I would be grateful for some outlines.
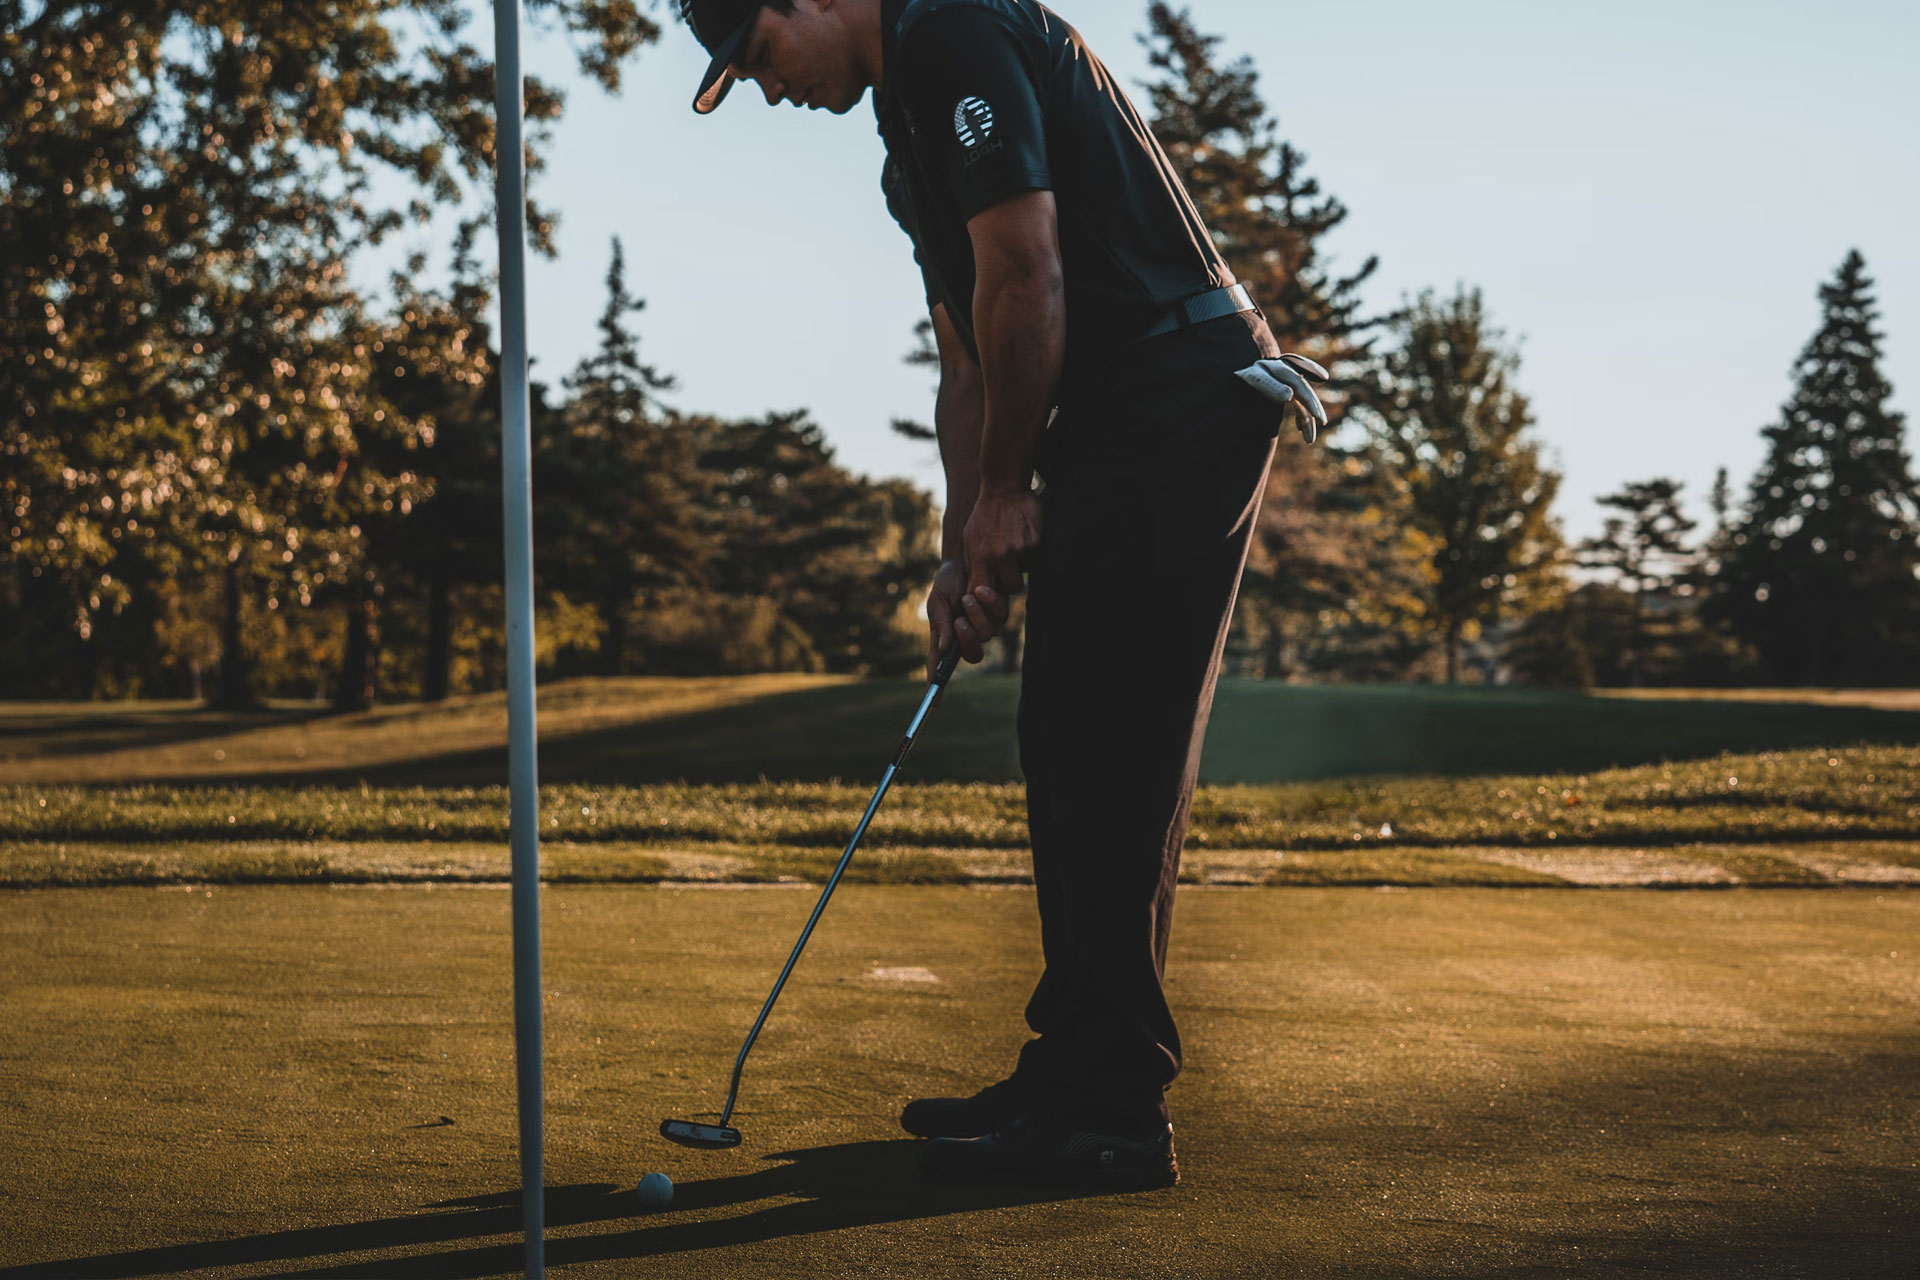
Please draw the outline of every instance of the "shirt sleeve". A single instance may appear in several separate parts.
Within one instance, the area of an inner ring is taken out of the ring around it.
[[[894,74],[914,124],[914,146],[929,180],[943,181],[964,221],[1006,196],[1053,186],[1046,148],[1040,58],[1008,23],[987,8],[956,3],[932,12],[908,29],[895,55],[900,61]]]
[[[931,276],[919,246],[919,237],[904,176],[895,160],[889,156],[883,167],[881,183],[888,212],[897,224],[907,235],[912,245],[915,262],[920,271],[929,311],[939,301]]]

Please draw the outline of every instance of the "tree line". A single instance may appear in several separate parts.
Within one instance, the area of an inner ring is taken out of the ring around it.
[[[393,304],[378,308],[349,282],[352,255],[437,207],[470,208],[491,167],[491,76],[456,0],[341,0],[327,8],[0,0],[0,505],[9,533],[0,570],[0,696],[322,696],[343,707],[497,687],[502,681],[497,363],[485,318],[492,282],[474,259],[486,212],[461,222],[448,286],[425,288],[420,259],[393,277]],[[1366,315],[1359,296],[1378,260],[1338,269],[1323,244],[1348,215],[1278,132],[1247,58],[1226,62],[1186,10],[1149,6],[1147,115],[1238,277],[1254,291],[1280,340],[1334,370],[1325,445],[1279,449],[1228,655],[1236,671],[1273,679],[1512,679],[1540,683],[1906,682],[1920,638],[1914,485],[1880,359],[1870,281],[1856,253],[1822,292],[1823,317],[1748,494],[1736,501],[1722,472],[1713,527],[1695,541],[1674,480],[1653,477],[1608,496],[1605,533],[1570,546],[1553,511],[1560,478],[1546,462],[1513,353],[1476,290],[1421,294],[1391,314]],[[533,400],[541,669],[551,674],[910,670],[920,652],[917,611],[937,550],[934,499],[904,482],[850,474],[804,412],[733,422],[669,406],[673,377],[643,361],[621,244],[614,242],[598,348]],[[633,4],[553,0],[531,10],[572,33],[583,71],[610,89],[659,28]],[[565,107],[559,92],[528,80],[532,173]],[[534,247],[551,253],[554,216],[531,207]],[[924,323],[910,361],[931,359]]]
[[[1545,684],[1911,684],[1920,674],[1920,512],[1900,416],[1879,368],[1881,333],[1864,259],[1852,251],[1820,292],[1821,322],[1793,368],[1795,388],[1777,423],[1763,429],[1768,454],[1740,500],[1722,472],[1714,494],[1715,526],[1694,543],[1675,480],[1654,476],[1601,499],[1611,515],[1601,535],[1570,545],[1552,508],[1562,479],[1547,463],[1519,377],[1518,355],[1492,323],[1479,290],[1425,291],[1391,314],[1365,315],[1358,291],[1379,267],[1373,257],[1344,272],[1329,261],[1324,240],[1349,214],[1306,170],[1306,158],[1279,135],[1248,58],[1226,62],[1187,11],[1156,2],[1148,8],[1151,121],[1237,277],[1251,286],[1282,346],[1313,356],[1337,375],[1324,397],[1336,423],[1322,447],[1279,449],[1238,612],[1230,658],[1242,672],[1274,678],[1508,680]]]
[[[356,708],[381,695],[433,697],[499,685],[502,675],[498,367],[485,320],[490,285],[472,253],[487,214],[461,222],[449,288],[424,289],[418,258],[393,279],[395,304],[378,309],[349,282],[351,256],[440,205],[467,207],[492,168],[491,66],[463,36],[467,13],[456,0],[349,0],[325,6],[0,1],[0,495],[9,531],[0,572],[0,695],[13,696],[316,696]],[[934,568],[932,500],[903,482],[860,478],[837,463],[822,428],[801,412],[733,422],[661,405],[672,380],[641,362],[617,243],[598,348],[556,388],[536,387],[534,417],[541,659],[548,672],[896,671],[918,660],[910,601]],[[530,9],[572,33],[582,69],[613,90],[626,60],[660,31],[634,4],[553,0]],[[563,97],[529,78],[530,168],[537,172]],[[533,205],[528,224],[536,248],[552,252],[553,216]]]

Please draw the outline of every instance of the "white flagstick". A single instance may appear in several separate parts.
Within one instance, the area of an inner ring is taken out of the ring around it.
[[[525,207],[522,76],[519,47],[520,0],[495,0],[496,68],[496,200],[499,231],[505,581],[507,648],[514,997],[523,1215],[527,1277],[538,1280],[544,1275],[543,1083],[538,816],[531,507],[531,455],[524,263]]]

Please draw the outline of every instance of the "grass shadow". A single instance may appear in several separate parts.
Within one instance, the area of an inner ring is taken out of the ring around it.
[[[320,706],[272,706],[241,710],[219,710],[196,704],[107,703],[72,705],[18,704],[0,719],[0,761],[41,757],[62,758],[168,746],[218,738],[253,730],[314,722],[335,714]]]
[[[1541,690],[1434,686],[1293,686],[1240,679],[1223,682],[1207,737],[1201,781],[1216,784],[1308,781],[1357,776],[1467,776],[1577,773],[1710,757],[1725,752],[1777,751],[1816,747],[1920,744],[1920,714],[1855,706],[1707,698],[1644,700]]]
[[[1278,783],[1358,776],[1463,776],[1590,771],[1737,752],[1858,744],[1920,745],[1920,714],[1848,706],[1720,700],[1653,701],[1543,691],[1423,686],[1292,686],[1238,679],[1224,683],[1209,729],[1201,778],[1206,784]],[[879,681],[772,694],[747,703],[542,738],[539,770],[543,781],[599,784],[860,780],[877,777],[923,691],[916,683]],[[974,679],[954,686],[914,748],[907,775],[918,782],[1019,782],[1014,726],[1019,684],[1012,679]],[[505,779],[506,750],[492,748],[422,756],[400,764],[236,781],[439,786],[490,784]]]
[[[768,694],[745,704],[654,717],[569,733],[543,733],[539,748],[542,782],[612,785],[678,781],[694,783],[752,782],[762,778],[801,781],[878,779],[925,691],[923,685],[905,681],[873,681]],[[908,775],[923,781],[1014,781],[1020,779],[1013,725],[1017,689],[1012,681],[972,680],[950,689],[937,711],[938,733],[927,733],[914,749]],[[291,773],[240,773],[217,780],[243,785],[296,785],[467,786],[500,784],[507,774],[506,746],[494,745],[432,754],[375,767],[330,767]],[[211,779],[157,779],[205,784]]]
[[[546,1198],[548,1231],[591,1224],[636,1222],[605,1233],[547,1239],[545,1252],[549,1266],[707,1250],[807,1234],[1114,1193],[1070,1188],[974,1188],[929,1181],[917,1174],[918,1141],[900,1140],[858,1142],[768,1154],[750,1171],[680,1183],[670,1210],[645,1214],[636,1207],[632,1188],[603,1183],[549,1187]],[[423,1205],[432,1212],[268,1233],[228,1240],[119,1252],[0,1269],[0,1279],[87,1280],[172,1274],[214,1268],[316,1260],[332,1255],[425,1246],[454,1246],[375,1262],[350,1262],[275,1273],[313,1277],[476,1277],[514,1273],[524,1264],[523,1242],[461,1244],[520,1231],[520,1193],[509,1191]],[[782,1202],[726,1216],[690,1217],[754,1205],[766,1199]]]
[[[1744,752],[1858,745],[1920,745],[1920,713],[1816,702],[1757,701],[1738,698],[1637,699],[1520,689],[1433,686],[1295,685],[1232,678],[1221,682],[1206,742],[1201,782],[1269,784],[1365,776],[1471,776],[1583,772]],[[603,708],[592,727],[565,729],[565,714],[548,718],[539,748],[542,781],[599,785],[875,779],[888,759],[925,688],[913,680],[873,680],[769,691],[723,705],[662,713],[625,692],[576,681],[541,691],[549,706]],[[229,764],[185,775],[166,765],[138,780],[169,785],[487,786],[505,781],[504,722],[449,734],[439,720],[472,712],[423,706],[387,709],[374,717],[331,717],[317,709],[279,709],[238,717],[195,711],[81,715],[70,730],[64,712],[0,719],[0,757],[10,736],[26,754],[77,756],[131,745],[216,737],[224,731],[305,722],[314,762],[266,764],[236,743]],[[1002,676],[956,680],[915,748],[906,776],[928,782],[1019,782],[1015,726],[1019,682]],[[373,754],[360,740],[363,733],[386,734]]]

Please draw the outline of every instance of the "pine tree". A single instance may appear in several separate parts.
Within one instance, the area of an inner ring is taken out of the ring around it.
[[[1627,484],[1620,491],[1600,497],[1597,502],[1625,514],[1606,518],[1602,535],[1582,541],[1577,550],[1579,566],[1610,573],[1632,600],[1629,640],[1625,661],[1629,685],[1642,684],[1648,641],[1648,606],[1658,607],[1686,576],[1692,558],[1685,539],[1697,524],[1682,511],[1678,496],[1682,486],[1678,481],[1664,478]]]
[[[1382,459],[1407,486],[1412,517],[1433,542],[1433,622],[1445,651],[1447,681],[1457,681],[1461,643],[1489,624],[1528,611],[1535,600],[1559,593],[1564,547],[1550,508],[1561,479],[1543,461],[1540,444],[1528,434],[1533,421],[1527,400],[1511,383],[1519,362],[1488,322],[1480,292],[1463,290],[1444,303],[1424,293],[1399,323],[1400,345],[1388,354],[1378,390],[1366,409]]]
[[[630,622],[639,592],[701,581],[713,547],[700,513],[695,441],[671,424],[657,394],[674,388],[674,379],[644,361],[626,319],[646,306],[627,289],[623,246],[616,236],[606,281],[607,300],[599,321],[601,344],[564,380],[569,397],[562,412],[552,416],[537,446],[542,544],[549,552],[542,576],[545,587],[571,593],[597,609],[603,630],[600,643],[601,673],[620,674],[628,667]]]
[[[454,597],[459,587],[499,581],[501,515],[497,362],[489,348],[485,314],[490,294],[471,252],[478,228],[469,223],[455,240],[453,284],[446,292],[419,289],[415,282],[425,264],[416,259],[392,281],[399,314],[379,334],[382,358],[374,367],[374,389],[403,419],[418,426],[417,437],[361,433],[362,464],[381,475],[412,475],[410,490],[357,518],[362,534],[354,559],[343,557],[331,588],[298,582],[301,604],[323,598],[344,606],[346,628],[335,705],[342,710],[361,710],[373,702],[386,641],[411,639],[425,659],[417,677],[419,690],[430,700],[444,698],[450,690]],[[411,638],[402,625],[418,615],[416,601],[424,605],[425,625]]]
[[[1768,455],[1755,476],[1713,585],[1712,609],[1757,649],[1776,680],[1790,684],[1911,683],[1920,669],[1920,547],[1914,482],[1904,444],[1904,417],[1887,406],[1892,389],[1879,371],[1878,317],[1863,257],[1854,250],[1820,293],[1823,320],[1794,366],[1795,387],[1776,424],[1764,429]]]
[[[716,559],[707,584],[714,614],[758,604],[777,641],[768,655],[780,668],[887,674],[911,670],[924,659],[924,624],[915,620],[915,609],[938,564],[938,527],[930,495],[901,480],[875,481],[850,473],[838,464],[821,428],[799,411],[739,422],[692,417],[681,424],[701,445],[700,467],[720,480],[709,493],[725,554]]]

